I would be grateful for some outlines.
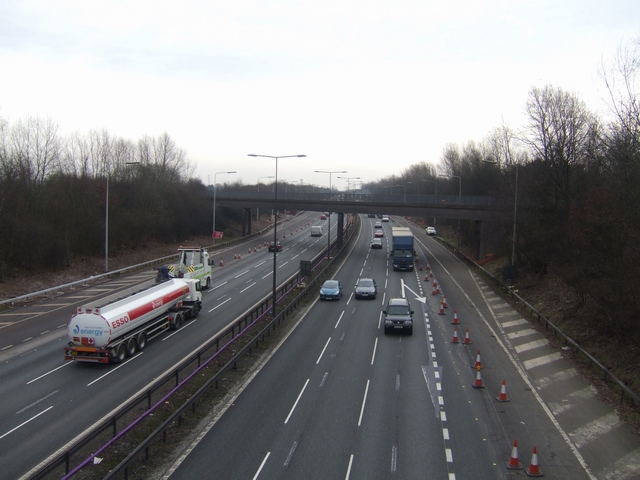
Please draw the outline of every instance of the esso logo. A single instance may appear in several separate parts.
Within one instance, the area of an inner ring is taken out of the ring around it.
[[[128,315],[124,315],[124,316],[114,321],[112,321],[112,329],[116,329],[119,327],[124,325],[130,321]]]

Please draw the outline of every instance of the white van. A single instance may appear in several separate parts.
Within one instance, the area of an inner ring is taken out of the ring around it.
[[[322,226],[318,225],[316,226],[312,226],[310,235],[313,236],[322,236],[323,234],[323,230]]]

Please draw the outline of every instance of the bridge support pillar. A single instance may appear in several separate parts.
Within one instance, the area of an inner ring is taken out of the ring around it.
[[[250,208],[244,208],[244,214],[242,222],[242,236],[244,236],[251,235],[252,231],[251,232],[252,226],[252,209]]]
[[[338,213],[338,221],[336,239],[337,243],[336,244],[338,249],[341,249],[343,246],[343,241],[344,219],[344,213]]]
[[[486,222],[479,220],[474,220],[474,259],[479,260],[484,259],[486,255],[486,247],[484,239],[486,235]]]

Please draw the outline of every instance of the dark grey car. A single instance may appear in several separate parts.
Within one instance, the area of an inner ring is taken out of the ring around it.
[[[360,278],[355,287],[355,298],[358,299],[370,299],[375,299],[377,294],[377,285],[374,279],[368,278]]]
[[[384,321],[384,333],[388,334],[394,331],[407,331],[408,335],[412,335],[413,327],[413,323],[412,316],[414,312],[412,311],[408,300],[400,297],[390,298],[388,302],[387,307],[383,312],[385,316]]]

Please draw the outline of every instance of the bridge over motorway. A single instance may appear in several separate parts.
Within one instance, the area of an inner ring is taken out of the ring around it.
[[[487,221],[497,221],[501,213],[513,207],[513,199],[482,196],[397,194],[326,193],[278,192],[277,203],[273,192],[236,192],[222,189],[215,194],[216,205],[245,209],[245,214],[242,229],[243,235],[251,234],[252,216],[252,209],[273,210],[277,205],[277,210],[290,210],[328,212],[359,214],[381,214],[430,218],[439,218],[473,220],[475,224],[474,256],[478,259],[485,256],[483,237],[482,233]]]

